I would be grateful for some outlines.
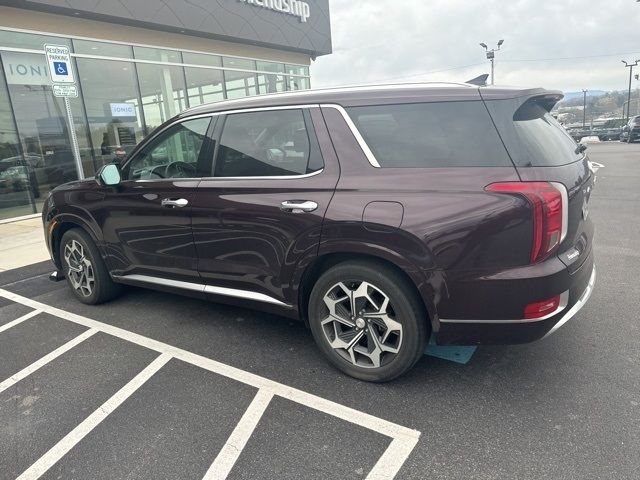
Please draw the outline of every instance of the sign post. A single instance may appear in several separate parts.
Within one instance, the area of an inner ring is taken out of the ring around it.
[[[72,150],[79,180],[85,178],[76,134],[74,121],[69,98],[78,98],[78,93],[77,86],[75,82],[74,73],[69,48],[66,46],[52,45],[48,44],[44,46],[54,96],[63,98],[64,102],[67,119]]]

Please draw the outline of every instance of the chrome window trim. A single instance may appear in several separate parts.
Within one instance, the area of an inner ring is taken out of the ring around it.
[[[381,168],[381,166],[377,160],[375,156],[362,136],[354,123],[351,118],[343,107],[339,105],[335,104],[321,104],[321,108],[332,108],[337,110],[341,114],[368,160],[371,165],[376,168]]]
[[[270,111],[300,109],[319,108],[320,104],[307,104],[303,105],[292,105],[265,107],[259,107],[243,109],[236,109],[205,113],[178,118],[173,122],[167,125],[162,129],[144,141],[145,145],[149,144],[162,133],[176,125],[194,119],[241,113],[248,113],[264,111]],[[133,180],[125,180],[123,181],[136,183],[163,182],[174,180],[178,181],[213,180],[219,181],[226,180],[254,180],[269,179],[288,180],[309,178],[320,174],[324,171],[324,167],[317,171],[305,174],[297,175],[269,176],[226,177],[205,176],[201,177],[172,179],[155,179]],[[128,165],[129,160],[123,166]]]
[[[275,63],[281,63],[285,65],[289,65],[305,67],[309,68],[311,65],[292,62],[276,61],[270,59],[249,57],[227,54],[186,49],[178,49],[165,46],[145,44],[112,40],[74,35],[24,29],[2,26],[0,30],[12,32],[31,34],[43,36],[57,37],[59,38],[83,40],[137,47],[142,47],[169,50],[178,52],[197,53],[199,54],[214,55],[222,57],[234,58],[257,61],[261,61]],[[276,47],[271,49],[278,50]],[[230,44],[235,42],[226,42]]]
[[[440,319],[440,323],[461,324],[503,324],[526,323],[533,323],[545,320],[558,314],[566,308],[568,304],[569,295],[569,291],[565,291],[561,295],[559,306],[552,312],[542,317],[531,319],[507,319],[503,320],[485,319],[480,320],[474,319]]]
[[[301,179],[313,177],[320,174],[324,171],[324,168],[310,173],[298,175],[268,176],[256,176],[234,177],[202,177],[201,180],[209,182],[210,181],[224,181],[229,180],[233,181],[246,180],[288,180]]]
[[[188,282],[145,275],[135,274],[129,274],[122,276],[115,276],[115,280],[133,281],[199,292],[244,299],[272,304],[281,306],[291,308],[291,305],[287,304],[268,295],[256,292],[245,290]]]
[[[271,106],[262,107],[242,108],[234,108],[230,110],[225,110],[217,112],[213,112],[213,115],[230,115],[238,113],[248,113],[264,111],[289,110],[296,109],[304,109],[317,108],[321,106],[318,104],[302,104],[298,105],[294,104],[289,105]],[[250,99],[254,99],[259,96],[257,94],[256,96],[244,97],[244,99],[240,99],[238,100]],[[236,102],[236,100],[227,100],[232,102]],[[218,105],[223,102],[219,102],[215,104]],[[198,108],[197,106],[192,108]]]

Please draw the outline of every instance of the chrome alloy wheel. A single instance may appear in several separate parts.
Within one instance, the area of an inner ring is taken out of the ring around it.
[[[321,322],[322,330],[331,347],[346,360],[359,367],[370,368],[377,368],[388,364],[399,351],[402,343],[403,325],[394,319],[395,314],[388,295],[368,282],[361,282],[341,282],[330,288],[323,298],[326,309]]]
[[[93,266],[89,259],[85,255],[83,245],[74,239],[65,245],[64,252],[64,257],[68,267],[68,275],[73,288],[82,294],[83,296],[88,297],[92,294],[95,284],[95,280]]]

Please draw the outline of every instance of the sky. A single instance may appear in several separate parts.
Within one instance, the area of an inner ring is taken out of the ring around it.
[[[620,61],[640,59],[640,4],[633,0],[330,0],[333,53],[319,58],[311,66],[313,88],[368,83],[386,83],[424,81],[465,81],[491,70],[480,41],[494,48],[499,39],[505,39],[501,51],[496,53],[496,84],[541,87],[566,91],[595,90],[627,90],[629,70]],[[640,86],[640,82],[634,80],[633,87]]]

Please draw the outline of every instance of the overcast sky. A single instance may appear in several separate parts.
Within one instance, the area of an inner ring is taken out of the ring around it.
[[[490,68],[479,42],[494,46],[501,37],[506,41],[496,58],[496,84],[540,86],[568,91],[586,89],[621,90],[628,88],[628,72],[620,61],[640,59],[640,3],[631,0],[330,0],[332,22],[333,54],[318,58],[312,66],[313,87],[364,83],[430,81],[464,81],[483,73],[489,73]]]

